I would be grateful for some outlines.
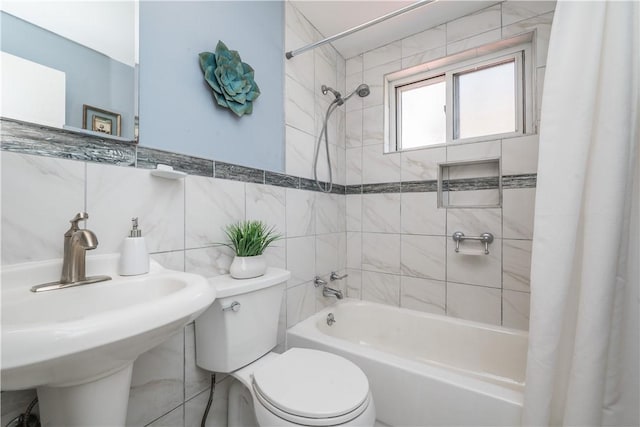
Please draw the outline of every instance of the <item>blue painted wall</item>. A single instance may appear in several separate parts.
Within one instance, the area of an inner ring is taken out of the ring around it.
[[[283,2],[276,1],[145,1],[140,4],[140,145],[274,171],[284,171],[284,15]],[[239,51],[243,61],[254,67],[256,81],[262,93],[254,104],[253,114],[238,118],[228,110],[217,106],[199,66],[198,54],[203,51],[214,51],[218,40],[222,40],[230,49]]]
[[[0,50],[25,59],[62,71],[66,73],[66,125],[82,128],[83,103],[89,105],[122,114],[122,136],[133,139],[134,95],[134,68],[110,58],[103,54],[27,22],[4,12],[0,12]]]

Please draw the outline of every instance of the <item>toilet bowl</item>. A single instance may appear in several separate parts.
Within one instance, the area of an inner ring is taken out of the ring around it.
[[[269,268],[264,276],[251,279],[237,280],[224,275],[209,279],[210,284],[216,288],[216,300],[196,321],[196,361],[198,366],[211,371],[231,374],[243,386],[229,395],[229,426],[246,425],[238,411],[247,406],[233,400],[243,398],[253,410],[257,424],[262,427],[277,426],[373,426],[375,422],[375,406],[370,392],[367,378],[360,368],[345,358],[326,352],[308,349],[292,348],[281,354],[270,352],[276,346],[280,307],[285,286],[290,274],[287,270]]]
[[[360,368],[343,358],[329,353],[316,350],[293,348],[282,354],[269,353],[253,363],[231,374],[251,395],[254,413],[259,426],[373,426],[375,419],[375,408],[370,394],[368,380]],[[229,414],[230,421],[239,415]]]

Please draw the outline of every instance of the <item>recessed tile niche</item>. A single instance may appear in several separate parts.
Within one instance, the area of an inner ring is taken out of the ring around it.
[[[439,165],[438,184],[438,206],[442,208],[480,208],[484,207],[491,208],[502,207],[502,181],[500,171],[500,159],[488,159],[478,161],[444,163]]]

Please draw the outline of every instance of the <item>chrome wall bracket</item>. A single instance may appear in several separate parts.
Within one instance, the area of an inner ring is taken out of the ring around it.
[[[483,233],[479,236],[465,236],[463,232],[457,231],[453,233],[452,238],[456,243],[455,251],[457,254],[460,250],[460,242],[467,240],[474,240],[482,242],[484,245],[484,252],[486,256],[490,253],[488,248],[489,244],[493,242],[494,238],[492,234],[487,232]]]

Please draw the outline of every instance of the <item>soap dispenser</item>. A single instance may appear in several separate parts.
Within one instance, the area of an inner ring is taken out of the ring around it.
[[[145,240],[140,229],[138,229],[138,218],[132,218],[132,228],[130,231],[129,236],[124,239],[122,250],[119,263],[119,274],[125,276],[138,275],[148,273],[150,262]]]

